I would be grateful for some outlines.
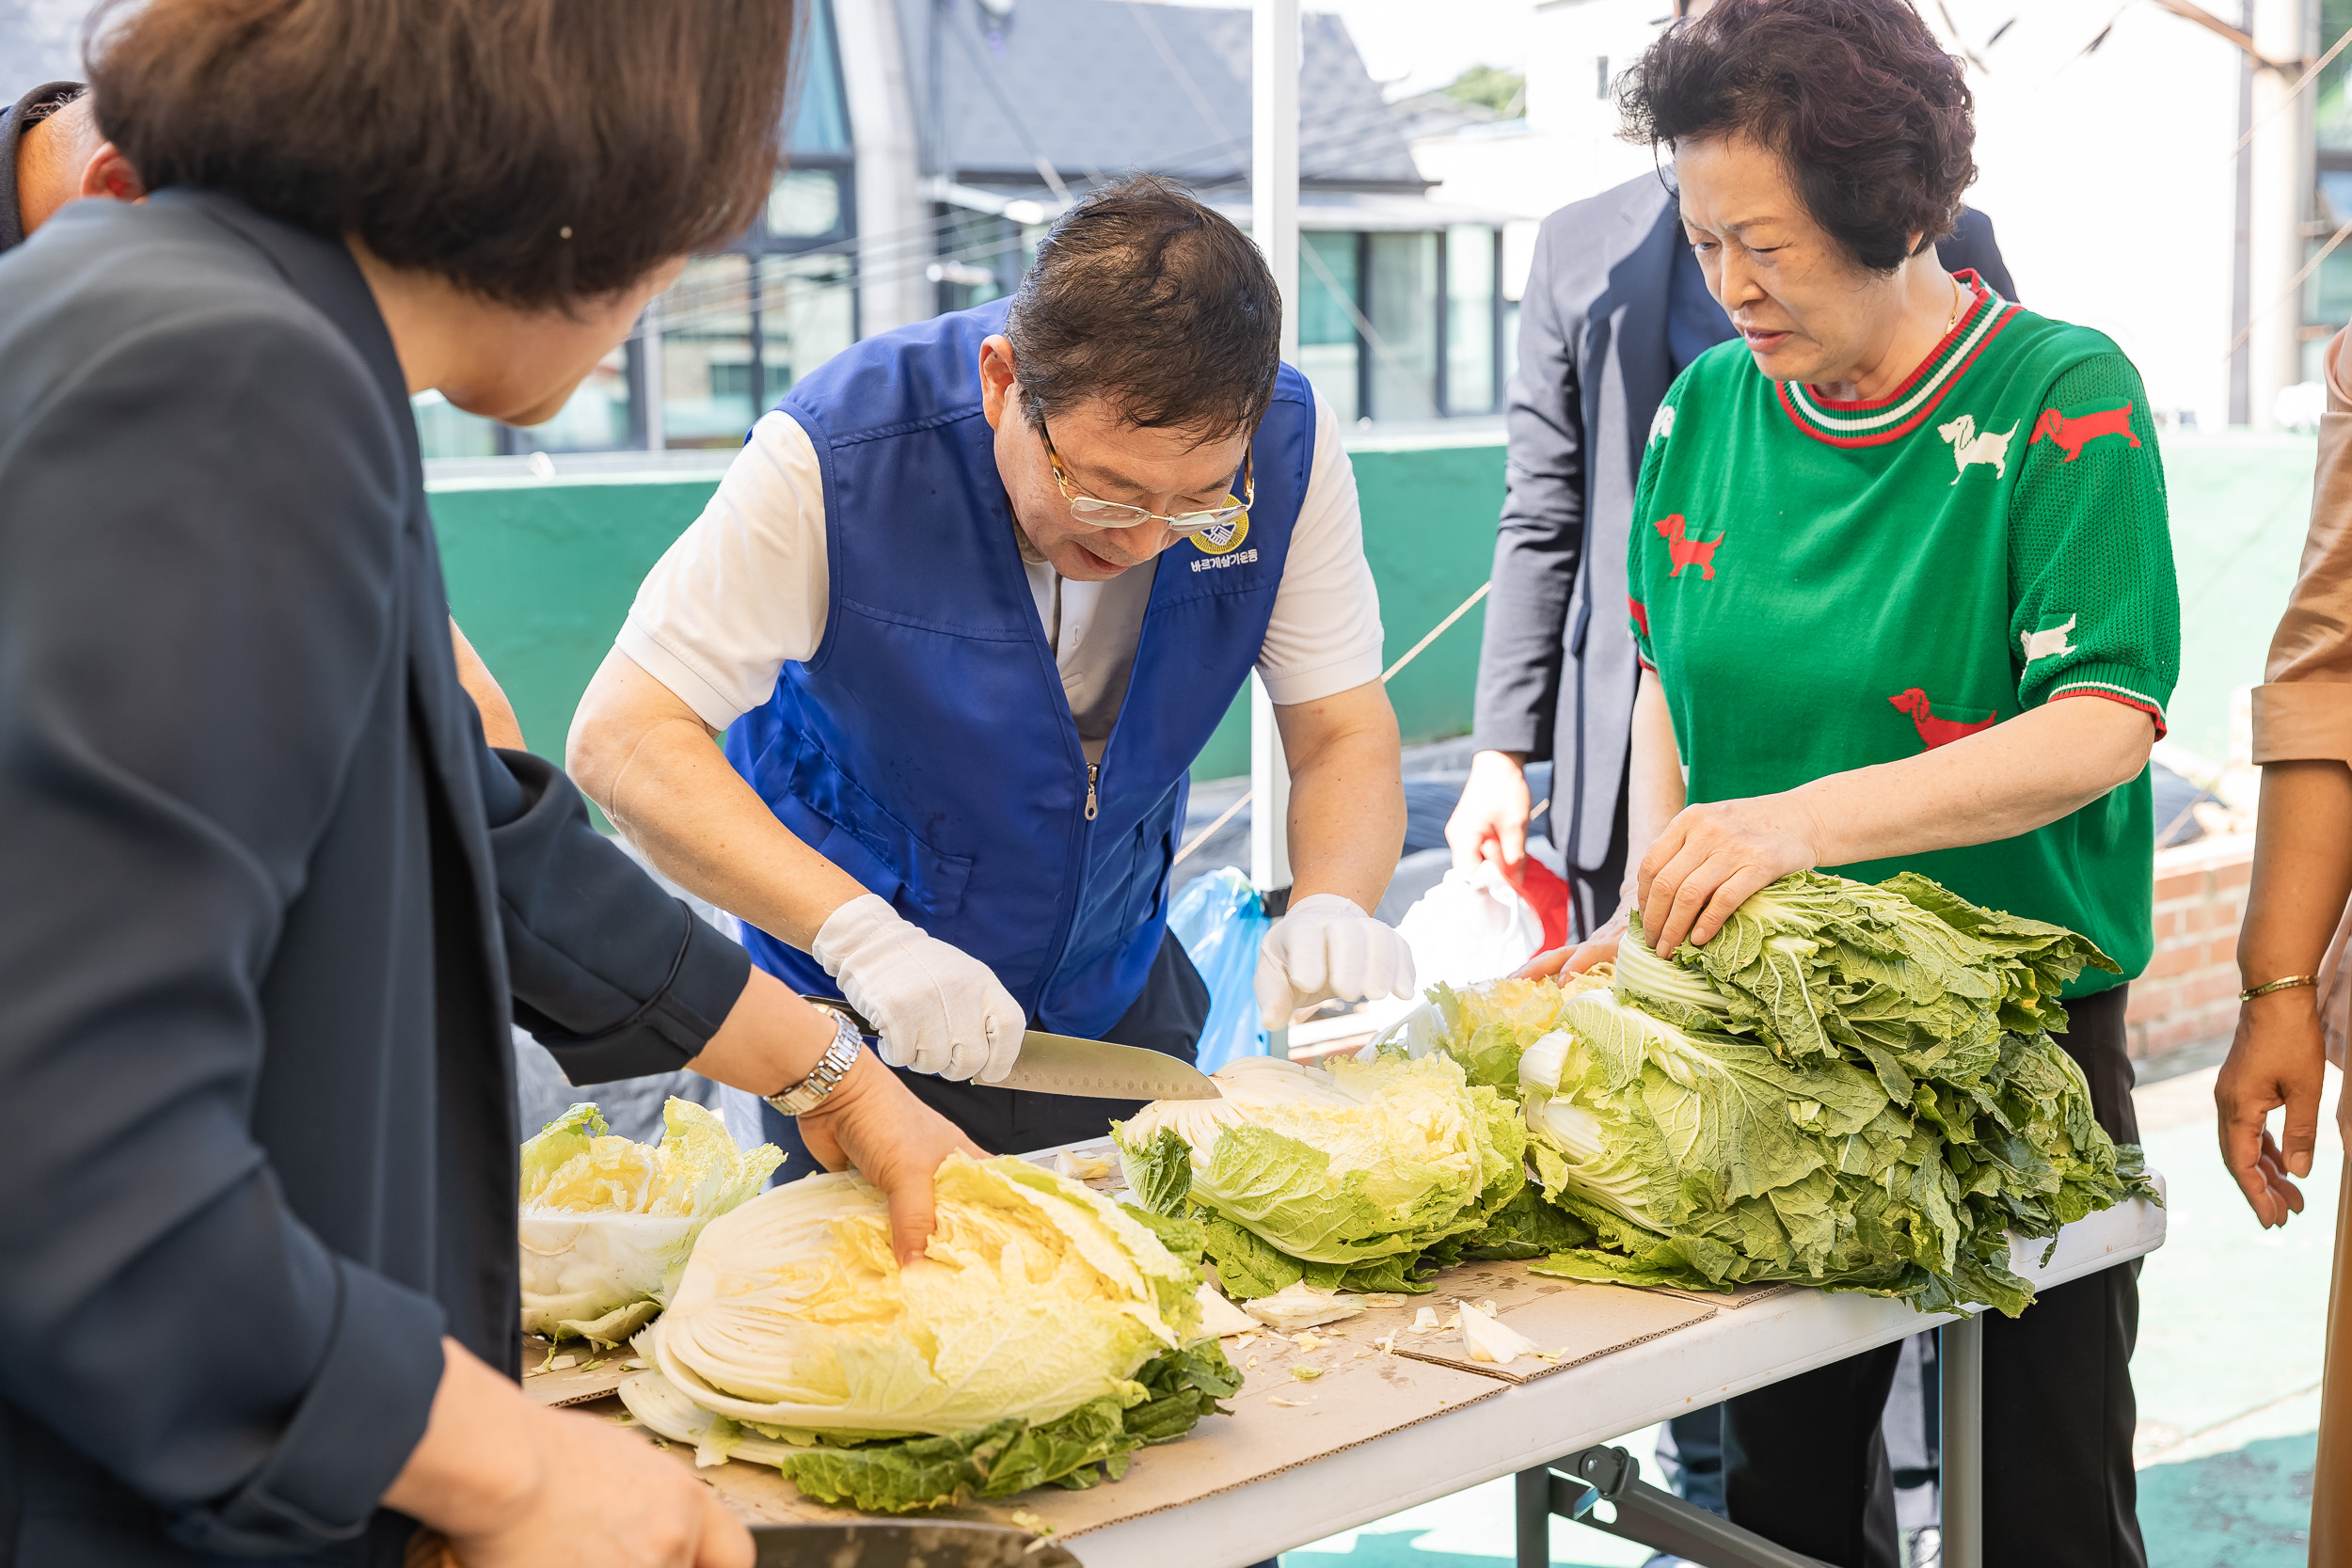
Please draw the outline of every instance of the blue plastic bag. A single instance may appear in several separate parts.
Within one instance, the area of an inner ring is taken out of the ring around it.
[[[1254,988],[1261,942],[1270,926],[1260,897],[1241,870],[1228,866],[1204,874],[1185,885],[1174,898],[1168,923],[1211,991],[1210,1010],[1199,1040],[1196,1065],[1209,1073],[1241,1056],[1266,1054],[1269,1038],[1261,1026]]]

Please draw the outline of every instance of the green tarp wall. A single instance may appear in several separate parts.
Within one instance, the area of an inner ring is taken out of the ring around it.
[[[607,650],[643,576],[716,488],[714,476],[647,473],[571,478],[453,481],[434,484],[432,501],[444,551],[453,610],[514,699],[533,749],[558,756],[579,695]],[[2313,445],[2308,438],[2174,436],[2164,444],[2184,610],[2183,675],[2170,712],[2172,736],[2190,751],[2217,761],[2227,755],[2233,689],[2259,679],[2268,637],[2291,584],[2308,515]],[[1352,441],[1369,554],[1381,595],[1387,655],[1392,662],[1486,578],[1502,489],[1502,451],[1490,430],[1473,434]],[[1391,689],[1407,742],[1440,738],[1468,731],[1484,606],[1464,616],[1396,679]],[[1237,704],[1195,770],[1202,778],[1248,771],[1246,700]]]

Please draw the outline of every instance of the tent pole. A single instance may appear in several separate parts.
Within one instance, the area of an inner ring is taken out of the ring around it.
[[[1295,364],[1297,351],[1296,298],[1299,271],[1297,213],[1299,153],[1298,89],[1301,40],[1299,0],[1255,0],[1252,62],[1252,231],[1275,277],[1282,305],[1281,356]],[[1252,805],[1250,870],[1253,882],[1268,900],[1269,913],[1279,914],[1291,883],[1287,836],[1289,773],[1270,703],[1262,682],[1253,674],[1250,685]]]

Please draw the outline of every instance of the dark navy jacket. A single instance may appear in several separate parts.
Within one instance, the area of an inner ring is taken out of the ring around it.
[[[742,990],[748,960],[597,836],[568,781],[538,757],[488,751],[453,666],[443,584],[402,372],[370,293],[345,247],[261,217],[230,198],[172,190],[143,205],[75,202],[0,262],[0,1564],[12,1568],[183,1568],[265,1560],[391,1568],[414,1527],[374,1506],[422,1433],[449,1335],[511,1374],[517,1359],[516,1157],[509,1000],[580,1084],[678,1068],[702,1047]]]
[[[1002,329],[1005,303],[933,319],[850,347],[802,382],[780,406],[807,431],[822,468],[832,594],[823,640],[806,664],[787,664],[771,701],[737,721],[725,737],[727,756],[793,832],[921,927],[987,963],[1044,1030],[1098,1037],[1141,992],[1165,933],[1168,874],[1183,819],[1189,768],[1256,663],[1310,475],[1315,412],[1308,384],[1287,366],[1253,445],[1256,499],[1245,530],[1176,543],[1159,560],[1126,697],[1103,758],[1089,814],[1089,768],[1024,569],[982,404],[976,359],[984,338]],[[804,992],[834,989],[812,958],[754,929],[745,932],[756,961]]]

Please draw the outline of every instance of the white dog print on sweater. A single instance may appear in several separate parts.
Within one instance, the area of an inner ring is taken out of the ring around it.
[[[2065,622],[2056,627],[2021,634],[2025,661],[2028,665],[2045,657],[2065,656],[2077,650],[2068,640],[2068,634],[2076,626],[2077,617],[2071,614]]]
[[[1973,416],[1963,413],[1955,420],[1938,427],[1938,434],[1953,446],[1958,472],[1951,483],[1957,484],[1968,467],[1979,464],[1994,467],[1997,477],[2005,477],[2006,454],[2018,427],[2015,423],[2006,433],[1978,432]]]

